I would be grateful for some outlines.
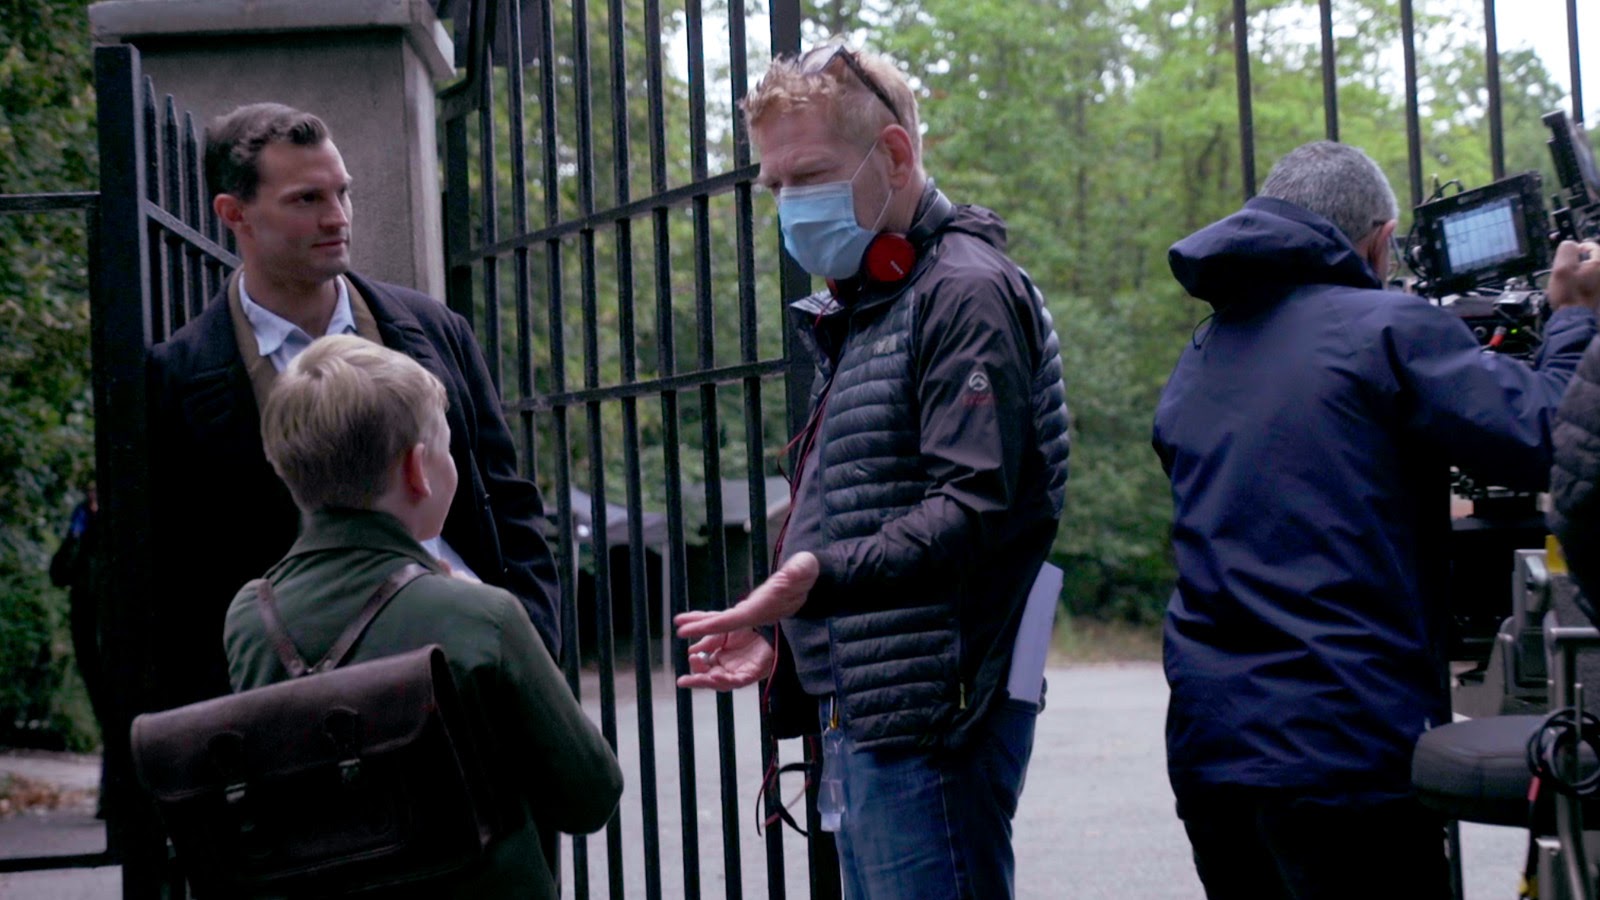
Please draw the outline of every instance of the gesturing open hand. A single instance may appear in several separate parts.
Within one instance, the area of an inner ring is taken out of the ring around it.
[[[752,629],[744,629],[728,633],[708,636],[691,645],[688,658],[690,674],[682,676],[677,680],[678,687],[729,690],[753,684],[769,673],[775,651],[764,637]]]
[[[692,611],[679,614],[674,620],[679,638],[698,639],[689,649],[690,674],[679,678],[678,685],[684,687],[705,687],[727,690],[751,684],[765,676],[770,668],[773,650],[769,643],[752,629],[777,622],[802,608],[820,573],[820,564],[812,553],[802,552],[797,554],[740,602],[723,611]]]

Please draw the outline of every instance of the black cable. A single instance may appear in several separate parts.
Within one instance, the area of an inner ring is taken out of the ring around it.
[[[1526,759],[1530,772],[1544,784],[1549,784],[1563,794],[1588,797],[1600,790],[1600,765],[1596,765],[1588,775],[1573,781],[1562,775],[1557,760],[1557,754],[1580,743],[1587,745],[1600,760],[1600,718],[1587,711],[1580,713],[1571,706],[1551,712],[1529,738],[1526,748]]]

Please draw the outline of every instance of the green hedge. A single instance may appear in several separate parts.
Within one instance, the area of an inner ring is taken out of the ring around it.
[[[99,744],[98,731],[82,680],[75,667],[67,621],[67,593],[50,585],[44,572],[21,566],[13,553],[11,558],[0,562],[0,743],[78,750],[90,750]]]

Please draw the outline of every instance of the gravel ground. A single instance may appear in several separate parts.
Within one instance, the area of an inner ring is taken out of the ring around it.
[[[1162,737],[1166,692],[1159,665],[1140,663],[1051,669],[1048,707],[1040,719],[1029,775],[1016,823],[1019,900],[1101,900],[1200,900],[1202,896],[1165,776]],[[697,803],[691,809],[698,835],[698,851],[689,857],[698,867],[702,898],[726,897],[729,850],[723,845],[715,698],[698,694],[692,699]],[[664,898],[686,896],[674,693],[660,673],[650,682],[661,829],[659,878]],[[618,823],[623,897],[645,897],[644,833],[640,786],[637,689],[630,675],[616,680],[618,743],[629,787]],[[736,693],[731,702],[738,761],[731,781],[739,809],[737,855],[743,898],[769,897],[763,841],[752,832],[751,813],[760,773],[751,757],[756,747],[754,690]],[[71,808],[42,815],[26,814],[0,819],[0,856],[93,852],[104,847],[104,831],[84,808]],[[1510,900],[1514,895],[1526,838],[1522,831],[1469,824],[1462,828],[1467,900]],[[120,896],[120,872],[110,869],[0,875],[2,900],[112,900]],[[76,788],[93,788],[98,774],[93,756],[0,753],[0,770]],[[608,836],[603,833],[585,841],[590,897],[609,897]],[[802,843],[786,834],[784,882],[789,898],[807,897]],[[583,686],[586,704],[598,721],[598,682],[592,675]],[[575,897],[571,853],[567,854],[565,897]]]

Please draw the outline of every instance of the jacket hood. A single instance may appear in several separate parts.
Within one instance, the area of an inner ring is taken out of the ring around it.
[[[1300,206],[1275,198],[1257,198],[1248,201],[1243,209],[1177,242],[1169,249],[1168,262],[1175,277],[1189,294],[1220,310],[1228,305],[1282,295],[1284,288],[1312,283],[1376,289],[1382,287],[1379,279],[1341,231],[1328,220]]]
[[[954,230],[973,236],[989,244],[1002,253],[1007,250],[1007,234],[1006,225],[999,215],[989,209],[980,206],[966,205],[955,205],[949,222],[942,230]]]

